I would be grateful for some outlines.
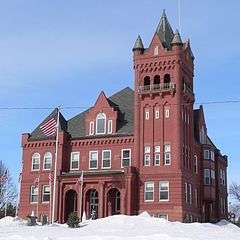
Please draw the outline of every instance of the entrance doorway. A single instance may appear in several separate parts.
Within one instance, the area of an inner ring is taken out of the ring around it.
[[[65,198],[65,212],[64,221],[66,222],[68,218],[70,213],[75,212],[77,212],[77,195],[76,191],[72,190],[68,190],[70,191],[67,191]]]
[[[108,215],[115,215],[120,214],[121,210],[121,208],[120,203],[121,205],[120,196],[121,198],[120,191],[118,189],[114,188],[112,189],[110,189],[108,193]]]
[[[87,209],[87,214],[88,218],[97,219],[98,217],[98,206],[99,202],[98,193],[95,189],[92,189],[88,191],[86,195],[87,208],[86,211]]]

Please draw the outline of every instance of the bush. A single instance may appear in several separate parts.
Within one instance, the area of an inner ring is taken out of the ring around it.
[[[71,212],[73,213],[70,213],[67,221],[67,225],[71,228],[75,228],[79,227],[79,223],[80,221],[79,217],[78,217],[76,212]]]

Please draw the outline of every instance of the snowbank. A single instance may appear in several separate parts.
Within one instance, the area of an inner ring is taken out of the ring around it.
[[[165,220],[150,217],[147,213],[143,213],[138,216],[131,216],[119,215],[93,221],[87,221],[84,225],[77,229],[70,229],[63,225],[41,226],[29,227],[23,224],[24,222],[9,217],[0,220],[0,240],[124,240],[202,240],[240,240],[240,229],[233,225],[225,221],[221,221],[220,223],[215,225],[211,224],[203,224],[197,223],[189,224],[185,224],[177,222],[169,222]]]

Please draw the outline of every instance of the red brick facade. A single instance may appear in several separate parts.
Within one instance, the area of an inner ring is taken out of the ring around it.
[[[139,37],[133,49],[134,71],[135,75],[134,90],[125,89],[108,99],[102,91],[92,108],[68,121],[62,120],[58,146],[56,206],[55,212],[56,219],[60,222],[65,222],[69,213],[73,211],[80,213],[80,203],[83,210],[89,218],[94,210],[96,217],[104,217],[115,214],[125,214],[132,215],[147,211],[152,215],[160,217],[166,217],[172,221],[213,221],[227,217],[227,196],[226,179],[227,157],[222,155],[207,135],[207,130],[202,107],[196,110],[193,109],[194,100],[193,85],[194,67],[193,62],[194,58],[192,54],[189,41],[183,44],[178,33],[173,33],[164,13],[160,24],[148,48],[144,48]],[[49,198],[44,195],[43,190],[49,183],[48,177],[54,165],[55,137],[46,138],[38,132],[40,124],[32,134],[23,134],[22,140],[23,156],[23,165],[19,211],[20,217],[25,217],[33,211],[39,215],[51,215]],[[47,161],[46,152],[52,153],[52,166],[50,170],[44,170],[44,165]],[[82,194],[80,179],[82,169],[84,172]],[[36,189],[32,195],[30,189],[38,185],[38,195]],[[33,182],[39,177],[39,185]],[[169,45],[169,35],[171,40]]]

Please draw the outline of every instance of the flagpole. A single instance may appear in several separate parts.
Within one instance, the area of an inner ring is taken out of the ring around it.
[[[22,178],[22,170],[19,176],[18,189],[18,193],[16,206],[15,217],[19,216],[18,215],[18,210],[20,199],[21,184]]]
[[[56,188],[57,172],[57,167],[58,151],[59,134],[59,118],[60,112],[60,108],[58,105],[57,109],[58,113],[57,111],[57,116],[56,135],[55,152],[55,159],[54,174],[54,178],[53,191],[53,195],[52,212],[52,222],[51,220],[52,224],[53,224],[55,220],[55,206],[56,192]]]
[[[181,21],[181,0],[178,0],[178,18],[179,30],[180,34],[182,34]]]
[[[7,216],[7,212],[8,198],[8,192],[7,194],[8,188],[8,170],[6,173],[6,181],[7,179],[6,184],[6,192],[5,190],[6,196],[5,210],[5,218]]]
[[[51,212],[52,202],[51,204],[52,198],[52,184],[50,178],[50,174],[49,177],[49,182],[50,192],[49,207],[49,220],[51,224],[51,214],[52,216]]]
[[[39,200],[40,190],[39,185],[40,187],[40,176],[39,174],[38,181],[38,194],[37,207],[37,219],[39,222]]]
[[[80,206],[79,207],[80,211],[79,209],[80,214],[79,219],[80,217],[80,223],[82,220],[82,205],[83,191],[83,170],[82,170],[80,182]]]

